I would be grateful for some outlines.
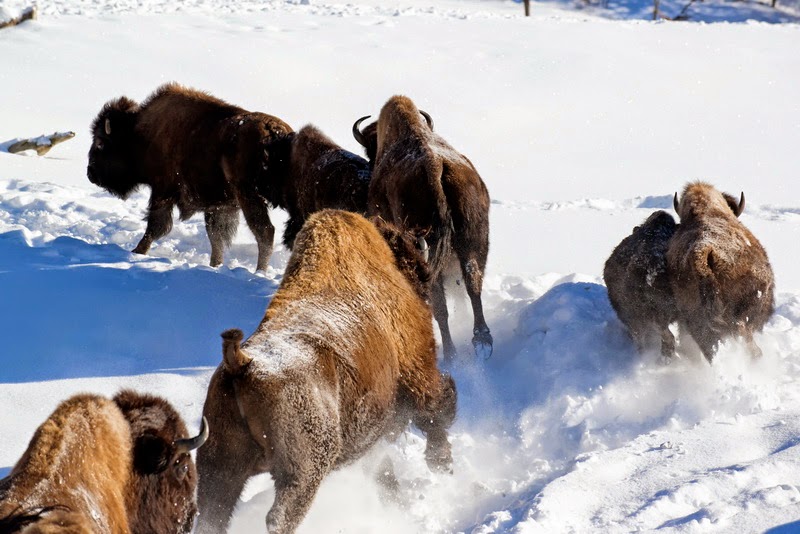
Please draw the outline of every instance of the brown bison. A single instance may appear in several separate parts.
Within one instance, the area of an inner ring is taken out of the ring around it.
[[[283,243],[291,250],[296,236],[311,213],[327,208],[344,210],[365,214],[367,207],[367,195],[370,177],[369,163],[364,159],[342,148],[326,136],[316,127],[308,124],[296,133],[292,133],[269,144],[266,148],[267,161],[264,172],[260,178],[259,188],[273,205],[285,209],[289,215],[283,235]]]
[[[455,356],[456,350],[449,330],[444,285],[445,272],[451,261],[458,260],[472,306],[474,319],[472,343],[477,353],[488,359],[492,351],[492,336],[484,318],[481,296],[483,278],[489,247],[489,195],[485,185],[472,163],[433,131],[431,118],[422,114],[408,97],[394,96],[383,106],[376,125],[368,125],[362,134],[358,129],[361,119],[353,126],[354,135],[374,159],[373,174],[368,195],[368,214],[378,216],[425,239],[430,247],[430,265],[433,277],[432,298],[433,312],[441,331],[444,357],[449,360]]]
[[[158,533],[190,533],[196,515],[195,492],[197,475],[189,451],[202,445],[208,434],[205,420],[200,436],[186,439],[187,430],[180,416],[168,402],[160,398],[123,390],[112,400],[96,395],[77,395],[61,403],[54,412],[36,431],[26,451],[7,477],[0,482],[0,531],[7,533],[21,532],[32,534]]]
[[[223,332],[223,360],[211,379],[203,413],[215,430],[199,454],[198,533],[223,532],[246,481],[256,474],[270,472],[274,480],[276,496],[265,523],[270,533],[293,533],[307,512],[323,478],[333,469],[356,460],[382,436],[402,431],[411,419],[427,438],[426,459],[431,469],[448,470],[452,460],[447,431],[456,414],[456,390],[452,379],[438,371],[430,310],[415,287],[413,263],[425,265],[410,242],[392,251],[375,226],[358,214],[327,209],[311,216],[299,234],[283,280],[258,328],[245,342],[239,329]],[[394,255],[405,253],[417,257],[399,265]]]
[[[605,264],[603,276],[608,289],[609,299],[620,320],[625,324],[640,352],[652,346],[653,338],[660,338],[662,357],[666,363],[675,353],[675,339],[668,326],[677,320],[677,311],[668,272],[666,254],[669,241],[678,228],[673,217],[665,211],[657,211],[651,215],[615,248]]]
[[[240,207],[257,241],[258,249],[257,271],[266,269],[272,251],[274,228],[269,218],[268,207],[257,187],[259,173],[264,173],[266,144],[293,131],[282,120],[266,114],[249,112],[202,92],[171,83],[160,87],[141,105],[124,96],[105,104],[92,125],[93,142],[88,157],[87,175],[91,182],[124,199],[139,186],[146,185],[151,189],[145,234],[132,252],[146,254],[154,241],[170,232],[173,222],[173,210],[176,205],[183,221],[199,211],[204,211],[207,232],[211,246],[211,266],[219,266],[223,260],[223,254],[236,232]]]
[[[686,186],[679,201],[676,192],[674,203],[676,211],[680,217],[680,225],[670,240],[667,252],[667,263],[680,324],[694,339],[709,362],[713,359],[718,343],[727,337],[741,336],[753,357],[760,357],[761,350],[753,339],[754,333],[760,332],[774,311],[774,277],[766,252],[757,239],[737,218],[744,209],[744,193],[737,205],[730,195],[724,195],[707,183],[697,182]]]

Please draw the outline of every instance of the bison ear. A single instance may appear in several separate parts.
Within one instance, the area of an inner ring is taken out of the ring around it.
[[[133,464],[136,471],[140,474],[144,475],[160,473],[165,470],[169,462],[170,444],[160,437],[151,434],[147,434],[136,438],[133,449]]]
[[[241,349],[240,344],[243,337],[243,332],[238,329],[230,329],[221,334],[223,341],[222,345],[223,353],[223,362],[228,371],[234,374],[240,373],[253,359]]]

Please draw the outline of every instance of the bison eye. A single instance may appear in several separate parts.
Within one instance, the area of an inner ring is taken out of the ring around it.
[[[102,140],[100,139],[96,139],[95,142],[95,146],[98,150],[102,150],[104,148],[104,144]]]

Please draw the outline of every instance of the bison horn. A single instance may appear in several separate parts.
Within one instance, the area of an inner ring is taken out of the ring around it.
[[[106,135],[111,135],[111,126],[110,119],[108,118],[105,119],[104,127]]]
[[[418,237],[417,236],[416,245],[422,256],[425,262],[428,262],[429,258],[429,247],[426,240],[422,236]]]
[[[175,448],[176,454],[188,453],[189,451],[197,449],[205,443],[209,435],[207,419],[203,415],[202,419],[200,433],[196,436],[192,438],[182,439],[175,440],[173,444]]]
[[[430,129],[433,130],[433,122],[431,116],[426,112],[422,110],[419,110],[420,112],[425,118]]]
[[[673,205],[676,212],[677,214],[678,210],[679,204],[677,192],[676,191],[674,197],[673,201]]]
[[[739,217],[743,211],[745,206],[745,197],[743,192],[741,192],[740,200],[736,210],[736,216]]]
[[[352,131],[354,137],[359,144],[366,148],[367,146],[367,141],[364,136],[359,127],[362,122],[370,117],[370,114],[359,119],[353,124]]]

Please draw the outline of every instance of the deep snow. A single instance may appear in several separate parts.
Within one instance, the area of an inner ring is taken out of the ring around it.
[[[459,416],[452,432],[454,475],[432,475],[424,465],[422,437],[415,429],[326,480],[302,528],[302,532],[625,532],[629,531],[756,532],[800,520],[800,280],[794,252],[800,227],[795,151],[800,137],[798,25],[682,24],[603,20],[591,9],[571,14],[552,4],[534,4],[534,18],[522,19],[519,4],[487,1],[397,4],[242,3],[60,0],[42,7],[40,21],[0,32],[5,67],[0,77],[0,99],[5,105],[0,140],[73,129],[78,136],[41,157],[0,153],[0,288],[5,310],[0,321],[0,476],[13,466],[36,427],[60,401],[78,390],[111,394],[126,386],[168,396],[192,426],[198,424],[207,382],[220,357],[219,332],[235,326],[249,333],[257,326],[289,255],[278,245],[267,276],[253,275],[256,245],[243,224],[222,269],[207,268],[209,248],[200,216],[180,224],[145,257],[129,254],[144,230],[145,190],[125,203],[95,188],[84,178],[90,123],[104,101],[124,93],[141,100],[161,82],[177,79],[249,108],[276,114],[297,128],[311,121],[349,150],[358,150],[348,131],[356,117],[376,112],[390,94],[405,93],[433,115],[437,130],[476,164],[492,194],[490,261],[483,299],[496,348],[489,362],[471,362],[469,306],[460,286],[451,287],[454,333],[464,358],[451,366],[459,391]],[[752,363],[735,343],[727,343],[711,368],[697,355],[660,367],[655,354],[638,356],[609,305],[599,273],[614,246],[655,209],[671,209],[672,191],[700,177],[732,192],[747,191],[747,208],[742,220],[765,245],[777,274],[777,312],[759,339],[766,354]],[[269,477],[257,477],[245,489],[230,532],[260,532],[273,495]],[[391,457],[400,480],[402,504],[382,504],[372,475],[385,453]],[[717,16],[733,4],[708,4]],[[275,211],[276,227],[286,217]]]

